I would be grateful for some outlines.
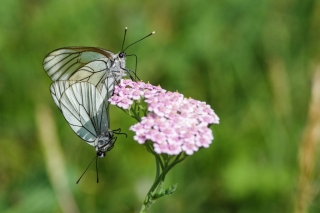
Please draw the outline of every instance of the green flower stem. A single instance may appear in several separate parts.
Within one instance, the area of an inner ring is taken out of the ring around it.
[[[154,182],[150,188],[147,194],[141,209],[139,213],[146,213],[151,206],[155,201],[161,197],[172,194],[175,190],[177,186],[176,184],[172,186],[165,190],[163,190],[163,186],[165,178],[168,172],[177,164],[184,160],[187,156],[181,153],[177,156],[173,156],[166,154],[159,155],[154,151],[153,147],[153,143],[150,141],[146,141],[145,144],[147,151],[151,153],[155,157],[156,169],[156,173]],[[132,107],[128,110],[123,110],[139,122],[141,121],[141,117],[145,116],[147,113],[147,108],[140,105],[142,103],[135,102]]]
[[[155,155],[156,167],[156,174],[155,181],[156,181],[160,174],[160,165],[159,161],[158,161],[156,156]]]
[[[163,190],[163,186],[166,175],[175,165],[184,160],[187,156],[183,156],[181,159],[182,154],[180,154],[174,157],[175,156],[163,155],[159,155],[154,152],[150,143],[150,142],[147,143],[148,151],[149,151],[155,156],[156,164],[156,175],[155,180],[148,192],[145,199],[142,207],[140,211],[140,213],[145,213],[157,199],[166,195],[173,193],[176,187],[177,186],[173,186],[169,188],[171,190]]]
[[[138,111],[137,108],[137,104],[133,104],[134,108],[133,110],[129,109],[129,115],[134,118],[139,122],[141,121],[140,112],[140,108],[138,105]]]

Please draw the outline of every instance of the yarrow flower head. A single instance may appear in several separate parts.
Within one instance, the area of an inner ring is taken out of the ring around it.
[[[214,138],[212,132],[209,126],[220,122],[218,117],[208,104],[190,98],[186,98],[181,94],[177,92],[170,92],[163,89],[159,86],[154,86],[148,83],[140,82],[136,82],[129,80],[122,80],[115,88],[113,96],[109,100],[110,104],[116,105],[138,121],[139,122],[129,128],[135,132],[134,139],[140,144],[144,144],[149,152],[155,156],[156,165],[156,175],[155,180],[147,194],[140,212],[145,213],[156,200],[163,196],[172,194],[177,189],[177,183],[166,189],[163,189],[163,183],[168,172],[176,165],[201,148],[208,148]]]
[[[208,148],[213,139],[213,135],[211,129],[207,127],[212,124],[219,124],[219,118],[207,103],[188,98],[186,98],[181,94],[177,92],[170,92],[163,89],[159,86],[154,86],[148,83],[131,81],[123,78],[120,83],[115,87],[114,94],[109,100],[110,103],[119,107],[125,110],[132,110],[132,105],[142,100],[147,104],[145,116],[140,119],[140,122],[130,127],[130,130],[135,132],[134,138],[138,143],[143,144],[148,140],[153,142],[154,151],[159,154],[165,153],[171,155],[177,155],[184,151],[188,156],[202,148]]]

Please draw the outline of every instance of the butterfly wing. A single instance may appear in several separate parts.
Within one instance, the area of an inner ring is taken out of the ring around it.
[[[60,98],[58,102],[59,103],[59,107],[68,123],[76,134],[81,138],[91,145],[95,146],[94,142],[96,138],[104,132],[108,130],[109,126],[108,111],[108,107],[107,103],[94,85],[87,82],[79,82],[59,81],[55,81],[51,86],[51,91],[55,92],[53,96],[54,100]],[[56,90],[59,88],[65,88],[65,91],[61,93],[60,91]]]
[[[55,104],[61,111],[60,106],[60,100],[63,94],[66,90],[67,89],[73,84],[78,83],[75,81],[59,81],[52,83],[50,87],[50,91]]]
[[[52,83],[50,87],[50,91],[53,99],[57,107],[61,110],[60,105],[60,100],[62,96],[66,89],[67,89],[72,85],[78,82],[76,81],[59,81]],[[94,85],[97,89],[101,95],[107,106],[109,105],[108,101],[111,96],[113,95],[114,89],[115,86],[118,80],[116,77],[112,76],[108,78],[103,82],[97,85],[98,86]]]
[[[90,78],[93,82],[90,83],[96,84],[98,79],[100,80],[103,75],[109,70],[116,55],[111,52],[100,48],[92,47],[66,47],[59,49],[55,50],[47,55],[44,59],[43,65],[45,70],[50,78],[54,81],[62,80],[85,81],[90,81]]]

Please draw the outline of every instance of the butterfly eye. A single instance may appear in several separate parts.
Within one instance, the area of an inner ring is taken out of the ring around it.
[[[98,157],[101,158],[105,157],[105,153],[101,151],[98,151],[97,154]]]
[[[125,53],[124,52],[120,52],[119,54],[119,58],[124,58],[125,57]]]

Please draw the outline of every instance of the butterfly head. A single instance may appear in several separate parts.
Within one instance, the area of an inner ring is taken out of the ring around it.
[[[117,62],[114,64],[118,64],[119,66],[119,68],[125,69],[126,63],[126,53],[122,51],[121,52],[117,54],[117,56],[115,60]]]
[[[107,151],[110,151],[114,146],[115,140],[113,132],[108,130],[100,135],[100,136],[96,138],[95,143],[96,144],[95,146],[96,152],[98,157],[101,158],[105,157]]]
[[[127,70],[125,67],[126,67],[126,56],[125,52],[122,51],[117,54],[115,54],[113,60],[112,64],[110,68],[110,73],[112,73],[116,75],[116,76],[120,76],[121,79],[124,76],[126,76]]]

